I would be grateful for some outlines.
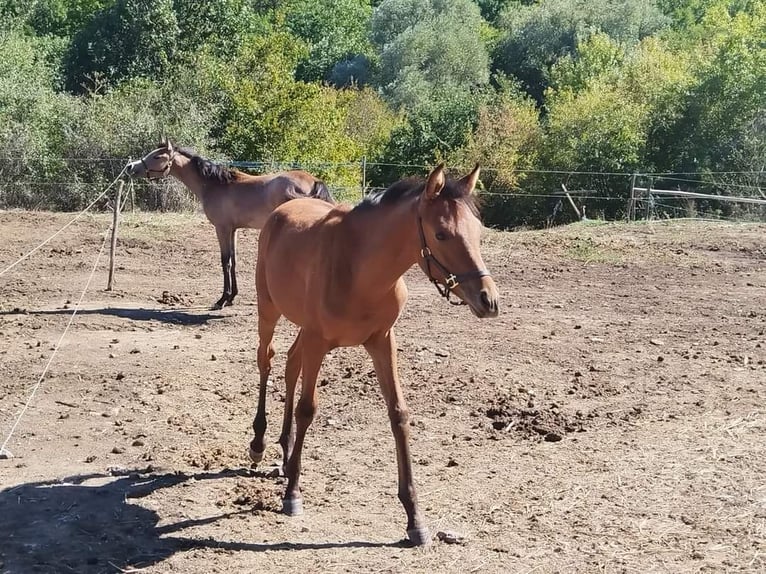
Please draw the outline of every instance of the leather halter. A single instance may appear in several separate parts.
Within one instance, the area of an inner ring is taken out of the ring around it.
[[[462,283],[490,275],[489,271],[485,269],[479,269],[456,275],[450,272],[435,256],[427,245],[423,228],[422,218],[418,214],[418,227],[421,243],[421,248],[420,255],[425,260],[426,268],[426,272],[429,279],[435,286],[442,297],[446,298],[449,303],[455,305],[463,305],[466,303],[461,300],[456,302],[449,299],[452,291]],[[434,277],[431,271],[431,263],[440,270],[445,278],[440,282]]]
[[[173,162],[177,152],[173,149],[169,156],[169,157],[165,166],[162,170],[150,169],[146,163],[144,158],[142,157],[140,161],[143,166],[144,167],[147,179],[151,180],[156,179],[160,179],[160,177],[167,177],[169,174],[172,167]],[[162,175],[155,177],[151,177],[150,173],[157,173]]]

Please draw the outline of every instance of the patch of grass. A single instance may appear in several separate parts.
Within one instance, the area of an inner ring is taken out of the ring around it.
[[[571,245],[567,246],[565,250],[566,257],[587,263],[597,263],[618,264],[624,262],[624,254],[619,251],[612,248],[597,244],[590,238],[575,238]]]

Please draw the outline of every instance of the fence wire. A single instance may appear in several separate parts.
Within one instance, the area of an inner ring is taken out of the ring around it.
[[[501,172],[486,166],[482,171],[480,192],[484,200],[484,217],[487,224],[505,228],[520,225],[540,226],[574,221],[584,213],[588,219],[623,219],[627,213],[632,185],[703,193],[759,198],[765,198],[766,174],[759,171],[686,172],[646,173],[641,174],[597,171],[520,169]],[[93,191],[113,180],[127,162],[127,158],[105,157],[50,158],[44,161],[18,157],[0,157],[0,208],[50,209],[76,211],[82,208],[93,195]],[[308,161],[304,162],[266,160],[241,162],[222,160],[224,164],[255,174],[290,169],[305,169],[323,178],[338,201],[356,203],[367,194],[382,190],[396,179],[408,175],[424,175],[432,166],[416,164],[376,162],[361,159],[355,162]],[[638,210],[639,216],[663,218],[679,216],[715,217],[735,219],[766,220],[766,210],[758,206],[746,208],[705,199],[693,201],[664,197],[647,213],[644,205]],[[146,210],[173,211],[194,209],[197,203],[182,184],[172,177],[157,181],[136,180],[135,185],[136,208]],[[562,183],[569,192],[575,209],[562,191]],[[451,173],[461,173],[469,168],[451,167]]]

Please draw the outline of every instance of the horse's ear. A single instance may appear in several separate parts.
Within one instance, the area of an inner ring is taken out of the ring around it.
[[[426,181],[425,189],[424,193],[426,198],[430,200],[435,199],[440,193],[446,184],[444,173],[444,164],[442,163],[437,166],[429,175]]]
[[[478,163],[477,163],[472,171],[467,175],[459,180],[459,184],[465,195],[470,195],[474,190],[478,181],[479,176],[480,172],[480,167]]]
[[[166,146],[169,153],[172,153],[173,151],[173,146],[170,140],[166,138],[165,143]]]

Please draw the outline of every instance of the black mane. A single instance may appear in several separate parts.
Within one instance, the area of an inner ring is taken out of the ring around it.
[[[368,194],[354,209],[365,209],[380,205],[390,204],[419,196],[425,189],[425,179],[417,177],[410,177],[396,182],[386,189]],[[473,193],[467,196],[463,192],[454,179],[447,179],[444,187],[439,195],[440,198],[463,201],[475,215],[479,216],[479,207],[477,195]]]
[[[229,168],[223,165],[215,163],[198,155],[194,151],[187,148],[177,148],[177,152],[190,159],[200,176],[206,179],[220,183],[227,184],[231,183],[239,178],[241,172],[235,169]]]

